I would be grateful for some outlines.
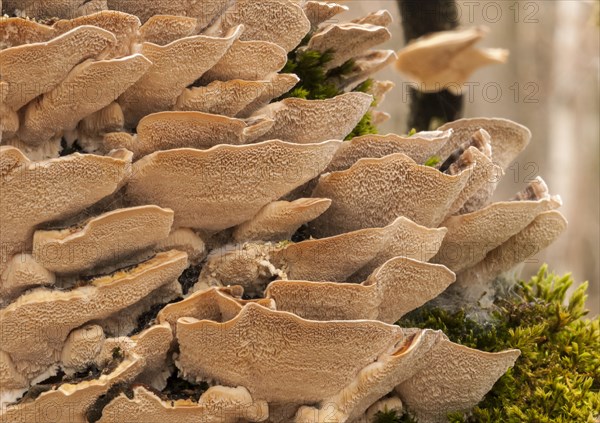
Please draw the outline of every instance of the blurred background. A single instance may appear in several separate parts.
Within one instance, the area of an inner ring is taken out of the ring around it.
[[[496,200],[509,199],[537,175],[542,176],[549,186],[552,194],[561,194],[564,204],[561,210],[569,222],[569,228],[556,243],[527,262],[521,275],[524,279],[536,272],[542,263],[548,263],[550,269],[560,274],[571,272],[577,282],[590,281],[588,306],[594,316],[600,313],[600,26],[600,1],[505,1],[457,1],[457,16],[462,27],[485,25],[491,32],[479,46],[509,49],[510,57],[507,64],[486,67],[473,74],[463,93],[465,97],[465,117],[501,117],[513,120],[530,128],[534,136],[528,148],[508,170],[496,194]],[[393,117],[379,128],[380,133],[407,133],[408,89],[407,80],[393,69],[389,68],[376,75],[376,79],[392,81],[397,85],[379,108]],[[351,11],[342,17],[357,17],[379,9],[387,9],[394,15],[394,22],[390,28],[394,37],[383,48],[398,50],[405,46],[397,0],[350,0]]]

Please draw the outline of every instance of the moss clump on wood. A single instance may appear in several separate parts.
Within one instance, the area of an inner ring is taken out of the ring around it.
[[[600,415],[600,317],[593,320],[583,318],[588,313],[585,307],[587,282],[578,287],[566,302],[567,292],[574,282],[570,275],[559,277],[547,271],[545,265],[532,280],[519,282],[512,297],[499,301],[489,321],[481,323],[469,318],[464,311],[450,313],[442,309],[422,308],[408,315],[399,322],[400,326],[437,329],[444,331],[452,341],[477,349],[494,352],[517,347],[523,352],[513,368],[497,382],[492,390],[476,408],[467,414],[459,413],[449,416],[449,421],[455,423],[519,423],[523,422],[550,423],[595,423]],[[397,423],[410,421],[408,416],[402,416]]]

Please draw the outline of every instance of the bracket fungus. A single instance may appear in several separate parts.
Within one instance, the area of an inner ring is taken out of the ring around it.
[[[127,196],[133,204],[146,204],[150,202],[175,210],[175,227],[187,227],[212,231],[227,229],[250,219],[264,206],[315,177],[325,168],[340,144],[340,141],[329,141],[318,144],[293,144],[275,140],[244,146],[219,145],[208,150],[178,149],[153,153],[135,163],[127,188]]]
[[[285,0],[262,0],[258,2],[254,0],[236,0],[233,5],[222,14],[209,32],[223,33],[238,25],[244,25],[244,30],[240,40],[251,40],[266,41],[274,43],[289,51],[296,47],[310,30],[310,23],[300,6],[291,1]]]
[[[53,27],[39,23],[35,21],[13,17],[12,18],[4,16],[0,18],[0,49],[3,50],[11,47],[15,47],[20,45],[46,42],[57,35],[56,31]]]
[[[13,110],[17,110],[41,94],[50,91],[60,83],[76,65],[89,58],[97,57],[107,48],[117,42],[116,37],[110,32],[96,26],[79,26],[46,42],[40,43],[25,44],[0,51],[0,65],[2,69],[2,80],[10,85],[6,102]]]
[[[76,273],[123,258],[153,246],[168,237],[173,221],[174,213],[170,210],[152,206],[143,206],[127,209],[119,209],[94,218],[78,226],[59,230],[39,230],[35,232],[33,239],[33,254],[45,268],[54,272],[63,274]]]
[[[236,423],[242,419],[249,422],[258,422],[265,421],[268,417],[268,405],[266,401],[255,401],[246,389],[242,387],[235,388],[219,386],[213,386],[203,393],[198,401],[189,400],[165,401],[143,387],[133,387],[133,398],[129,398],[123,393],[108,404],[104,409],[99,423],[120,423],[125,415],[135,415],[138,421],[146,423],[195,423],[199,421],[213,423]]]
[[[274,300],[276,309],[290,312],[307,319],[323,321],[330,320],[377,320],[392,324],[399,320],[404,315],[422,305],[442,292],[455,280],[455,275],[445,267],[402,257],[395,257],[380,267],[362,284],[332,282],[284,281],[276,281],[269,284],[265,293],[266,297]]]
[[[272,73],[280,71],[286,63],[287,57],[286,51],[281,47],[274,43],[266,41],[242,41],[238,39],[213,67],[204,74],[200,80],[204,85],[214,81],[226,81],[235,79],[246,80],[262,80],[268,77]]]
[[[471,118],[469,119],[462,119],[448,123],[439,128],[439,130],[453,130],[452,135],[450,139],[438,153],[442,157],[447,157],[451,154],[465,142],[470,139],[473,134],[480,129],[484,129],[489,134],[493,161],[505,171],[512,162],[527,146],[531,139],[532,135],[529,129],[515,122],[506,119],[498,118]]]
[[[328,21],[335,16],[349,10],[348,7],[336,3],[320,1],[314,1],[311,0],[303,2],[302,7],[305,14],[310,21],[312,30],[317,29],[322,24]]]
[[[161,15],[154,15],[149,18],[140,29],[140,36],[143,41],[159,45],[166,45],[179,39],[195,35],[198,22],[197,18],[181,16]]]
[[[376,268],[392,258],[401,256],[426,261],[435,255],[446,232],[445,228],[431,229],[420,226],[401,216],[391,224],[382,228],[369,228],[320,239],[310,239],[295,243],[285,242],[278,244],[259,242],[249,242],[227,246],[215,250],[208,256],[194,290],[212,286],[241,285],[249,294],[261,293],[273,277],[295,280],[326,281],[364,280]]]
[[[368,49],[388,41],[391,37],[391,33],[386,27],[370,24],[348,23],[341,24],[333,24],[316,33],[311,39],[307,47],[308,49],[322,52],[333,51],[333,59],[327,64],[327,68],[331,69],[342,65],[349,60]]]
[[[292,142],[304,144],[324,141],[334,139],[344,139],[352,130],[368,110],[372,102],[372,96],[362,93],[355,92],[343,94],[327,100],[307,100],[296,98],[290,98],[271,104],[256,112],[256,115],[269,117],[275,121],[273,127],[262,136],[261,140],[276,139],[282,139]]]
[[[540,214],[558,207],[561,205],[560,197],[551,197],[546,194],[546,198],[529,201],[520,201],[498,202],[472,213],[449,217],[442,224],[448,231],[439,252],[433,260],[444,264],[456,272],[475,264],[484,258],[486,254],[526,227]]]
[[[80,212],[115,191],[123,179],[127,177],[131,158],[120,152],[104,157],[75,154],[70,156],[41,162],[31,162],[15,147],[0,146],[1,195],[0,200],[0,234],[3,246],[0,267],[3,271],[6,259],[18,252],[24,251],[31,242],[35,227],[45,222],[67,218]]]
[[[171,331],[165,326],[154,326],[128,339],[128,348],[115,350],[111,354],[110,359],[102,367],[102,371],[93,371],[82,377],[76,374],[61,380],[54,380],[52,384],[42,386],[36,391],[33,386],[24,395],[14,402],[3,406],[0,416],[0,422],[10,422],[27,423],[31,421],[42,421],[50,423],[61,423],[67,421],[78,423],[84,423],[97,420],[96,415],[100,413],[96,408],[102,404],[104,399],[113,395],[114,391],[118,391],[152,367],[155,362],[165,358],[172,339]],[[98,336],[97,329],[92,329],[91,339],[104,340],[102,336]],[[102,351],[95,358],[94,366],[102,361]],[[111,340],[105,340],[104,345],[109,344]],[[90,340],[84,336],[83,341]]]
[[[63,19],[56,22],[52,27],[60,34],[81,26],[92,26],[104,29],[112,33],[116,38],[116,42],[103,52],[104,58],[113,58],[130,55],[134,53],[134,46],[137,41],[141,23],[138,17],[117,11],[113,11],[103,10],[103,11],[83,16],[73,19]]]
[[[121,58],[97,61],[87,61],[76,66],[62,82],[55,88],[27,106],[24,112],[24,122],[20,129],[18,136],[22,140],[29,143],[43,142],[61,134],[65,131],[74,130],[79,122],[86,116],[98,111],[109,105],[119,97],[120,93],[124,91],[147,71],[152,63],[142,55],[137,54]],[[110,90],[104,88],[114,84]]]
[[[505,63],[509,54],[507,50],[499,49],[478,49],[473,46],[487,34],[487,29],[483,27],[476,27],[450,31],[443,31],[430,34],[413,41],[398,53],[397,69],[411,78],[417,84],[416,88],[424,92],[436,92],[447,89],[456,94],[460,93],[463,83],[467,81],[471,74],[479,68],[487,65]]]
[[[251,143],[267,132],[273,125],[273,120],[259,117],[246,119],[240,119],[195,111],[172,111],[151,114],[144,117],[137,126],[135,135],[120,132],[105,134],[103,143],[106,150],[125,148],[132,151],[136,160],[155,152],[180,148],[189,148],[206,149],[223,144],[237,145]]]
[[[7,366],[16,366],[28,380],[32,380],[59,362],[61,353],[70,332],[86,323],[105,318],[141,300],[160,287],[176,278],[187,267],[187,254],[175,251],[162,253],[130,270],[118,271],[111,275],[93,279],[90,284],[67,291],[49,291],[42,289],[27,293],[0,311],[0,329],[3,341],[1,350],[6,353]],[[14,331],[27,331],[32,337],[15,336]],[[14,382],[2,375],[3,384]]]
[[[417,163],[425,163],[426,160],[436,154],[448,141],[453,131],[432,131],[430,132],[421,132],[409,137],[404,137],[396,134],[380,135],[366,135],[354,138],[341,146],[332,160],[326,171],[331,172],[345,170],[349,168],[362,158],[381,158],[391,154],[402,153],[410,157]]]
[[[234,231],[233,238],[236,242],[253,241],[278,241],[290,239],[302,225],[313,220],[324,212],[331,204],[331,200],[327,199],[309,198],[302,198],[291,202],[283,201],[278,201],[270,203],[261,209],[252,219],[237,226]]]
[[[372,75],[396,59],[395,52],[377,47],[390,38],[391,15],[383,10],[343,23],[344,5],[310,0],[98,0],[2,1],[0,53],[0,422],[196,422],[279,421],[305,423],[366,421],[385,406],[411,414],[421,423],[438,423],[450,412],[471,409],[514,362],[520,352],[512,350],[489,354],[452,344],[443,333],[393,325],[399,318],[428,302],[456,298],[481,305],[494,294],[495,279],[555,240],[566,227],[559,203],[540,178],[510,201],[490,203],[500,177],[532,137],[528,129],[506,119],[465,119],[410,136],[367,134],[342,142],[390,115],[376,109],[394,85]],[[399,54],[399,62],[428,84],[456,75],[462,77],[490,58],[472,47],[483,33],[468,29],[417,41]],[[328,93],[306,90],[307,76],[299,61],[319,55]],[[449,254],[476,241],[486,245],[460,260]]]
[[[141,44],[140,53],[151,62],[151,68],[138,80],[120,96],[118,102],[122,106],[127,126],[134,127],[142,117],[151,113],[169,110],[176,104],[177,99],[186,87],[193,83],[218,62],[240,35],[242,31],[242,27],[237,27],[221,38],[199,35],[178,39],[169,44],[162,46],[146,42]],[[177,72],[171,72],[171,65],[175,62],[179,63]],[[200,56],[204,60],[195,60]]]
[[[234,319],[221,323],[184,317],[177,320],[177,337],[180,348],[178,365],[188,377],[213,379],[231,386],[245,386],[254,398],[260,398],[270,402],[296,403],[319,401],[336,393],[349,383],[360,369],[373,362],[380,353],[402,338],[402,328],[373,321],[328,321],[324,322],[308,321],[290,313],[274,311],[256,304],[247,304]]]
[[[371,226],[379,226],[387,224],[400,216],[405,216],[417,223],[425,226],[436,227],[442,222],[448,209],[455,201],[467,183],[470,172],[464,171],[456,175],[446,175],[430,167],[419,165],[401,152],[376,159],[364,158],[359,160],[347,170],[334,172],[322,175],[312,195],[316,197],[332,199],[332,206],[322,215],[314,221],[315,233],[323,235],[336,234]]]

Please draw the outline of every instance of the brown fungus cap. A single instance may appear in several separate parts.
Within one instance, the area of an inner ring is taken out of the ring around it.
[[[16,254],[10,260],[1,276],[0,283],[0,307],[15,298],[15,297],[28,289],[39,286],[53,286],[56,281],[56,275],[44,267],[30,254]]]
[[[183,300],[166,306],[160,311],[157,317],[157,321],[161,323],[168,323],[174,332],[176,329],[177,321],[183,317],[189,317],[201,320],[209,320],[217,322],[225,322],[232,319],[239,314],[242,308],[241,302],[231,295],[233,293],[243,294],[243,290],[233,286],[233,288],[211,288],[204,291],[195,292]]]
[[[446,421],[449,412],[468,411],[478,403],[491,389],[496,381],[513,365],[520,354],[520,350],[508,350],[496,353],[488,353],[469,348],[450,342],[444,334],[441,340],[432,348],[420,357],[423,365],[419,371],[414,376],[398,385],[395,389],[412,416],[416,416],[421,423],[434,423]]]
[[[298,46],[310,29],[310,23],[300,6],[291,1],[285,0],[237,0],[220,17],[209,31],[221,34],[240,24],[244,25],[244,31],[240,40],[251,40],[266,41],[274,43],[289,51]]]
[[[63,423],[67,421],[71,423],[88,423],[86,415],[87,411],[96,401],[100,397],[108,392],[110,388],[118,384],[131,381],[142,371],[143,363],[138,356],[124,359],[111,374],[102,375],[98,378],[74,384],[62,384],[57,388],[43,393],[34,400],[5,406],[0,416],[0,423],[29,423],[33,421],[48,423]]]
[[[120,12],[111,10],[107,10],[72,19],[60,20],[53,24],[53,28],[59,33],[64,33],[80,26],[89,25],[101,28],[111,32],[115,36],[117,41],[115,45],[105,52],[111,58],[128,55],[133,53],[133,46],[138,40],[138,33],[141,24],[139,19],[135,16]]]
[[[156,15],[164,15],[185,16],[197,19],[199,30],[204,28],[208,25],[217,17],[224,12],[231,0],[211,0],[210,4],[203,1],[189,0],[138,0],[134,1],[128,0],[107,0],[108,6],[111,9],[117,10],[135,15],[144,23]]]
[[[400,217],[387,227],[385,233],[383,240],[382,247],[376,256],[368,263],[350,277],[350,281],[359,282],[365,280],[375,269],[388,261],[396,257],[404,257],[426,262],[430,260],[438,251],[447,232],[446,228],[429,228],[419,225],[404,217]]]
[[[19,137],[25,142],[36,145],[45,142],[53,137],[61,135],[63,131],[75,129],[78,123],[87,116],[106,107],[116,100],[120,94],[146,73],[152,64],[147,58],[140,54],[136,54],[131,56],[115,59],[96,61],[86,61],[75,67],[63,81],[55,88],[27,106],[19,133]]]
[[[267,78],[268,83],[264,91],[253,101],[237,114],[240,117],[248,117],[271,102],[273,99],[278,98],[291,90],[300,80],[295,74],[281,74],[275,73]]]
[[[567,219],[559,212],[555,210],[539,214],[529,225],[496,248],[488,253],[483,260],[471,267],[457,274],[457,288],[461,288],[466,291],[471,286],[477,287],[483,282],[492,280],[502,273],[510,270],[520,263],[536,254],[554,242],[567,229]],[[481,292],[466,297],[476,300]]]
[[[560,207],[561,203],[560,197],[549,197],[535,201],[515,201],[494,203],[480,210],[471,213],[448,218],[441,225],[448,228],[448,232],[434,261],[445,265],[456,272],[472,266],[484,259],[487,253],[499,246],[529,225],[541,213]]]
[[[155,206],[142,206],[133,208],[112,211],[87,221],[83,227],[73,227],[60,230],[39,230],[35,232],[33,242],[33,254],[45,268],[54,272],[64,274],[78,273],[88,269],[115,261],[152,247],[162,240],[168,237],[174,217],[173,211]]]
[[[31,20],[14,17],[10,18],[6,17],[0,17],[0,50],[25,44],[40,43],[46,42],[55,37],[57,34],[55,29],[51,27]]]
[[[235,226],[252,218],[261,208],[315,177],[324,169],[339,146],[340,141],[330,141],[318,144],[297,145],[276,140],[244,146],[219,145],[208,150],[181,149],[157,152],[145,157],[134,164],[133,175],[128,185],[126,195],[133,204],[145,204],[149,202],[173,209],[175,213],[175,227],[185,227],[217,231]]]
[[[320,100],[308,100],[297,98],[288,98],[276,103],[271,104],[256,112],[256,115],[272,118],[275,122],[274,127],[263,136],[261,140],[274,139],[280,139],[301,144],[324,141],[330,139],[344,139],[355,127],[369,109],[372,102],[372,96],[357,91],[336,96],[332,99]]]
[[[486,28],[479,27],[432,33],[413,41],[398,53],[396,68],[418,84],[416,88],[425,92],[436,92],[447,89],[459,95],[463,84],[467,81],[471,74],[482,66],[505,63],[508,57],[508,51],[500,49],[477,49],[473,45],[480,41],[488,32]]]
[[[32,162],[14,147],[0,146],[0,153],[0,194],[0,236],[4,247],[1,268],[7,257],[26,248],[31,242],[35,227],[43,223],[71,217],[114,192],[128,175],[131,159],[122,151],[117,151],[111,156],[103,157],[99,156],[75,154],[65,157],[39,162]]]
[[[180,347],[180,356],[177,364],[186,377],[194,379],[211,379],[226,385],[246,387],[253,397],[271,402],[299,403],[319,401],[336,393],[353,380],[358,371],[374,361],[379,355],[404,335],[399,327],[372,321],[358,321],[346,322],[336,321],[320,322],[305,320],[290,313],[273,311],[256,304],[247,304],[234,319],[224,323],[188,318],[179,319],[177,325],[177,337]]]
[[[300,226],[313,220],[320,215],[331,205],[331,201],[327,199],[311,198],[302,198],[291,202],[285,201],[277,201],[269,204],[264,207],[250,220],[236,227],[233,236],[234,241],[239,242],[250,241],[254,240],[259,241],[280,241],[290,239]]]
[[[186,87],[192,84],[219,61],[239,36],[242,31],[242,27],[237,27],[221,38],[199,35],[179,39],[169,44],[162,46],[146,42],[142,44],[139,50],[152,64],[148,71],[139,79],[133,79],[135,83],[119,97],[119,103],[123,107],[127,127],[135,127],[142,117],[152,113],[169,110],[176,104],[177,99]],[[173,63],[178,63],[177,72],[172,71]]]
[[[216,64],[201,77],[200,81],[204,86],[214,81],[225,81],[237,79],[244,80],[263,80],[269,77],[272,73],[280,71],[285,65],[287,61],[287,53],[283,48],[274,43],[263,41],[245,41],[237,40]]]
[[[121,423],[124,416],[135,416],[134,421],[141,423],[196,423],[200,421],[206,423],[236,423],[242,419],[248,422],[259,422],[268,419],[268,405],[266,401],[254,401],[247,389],[240,387],[235,388],[220,386],[213,386],[203,393],[198,402],[191,400],[164,401],[150,391],[141,386],[135,386],[133,390],[133,396],[132,400],[122,394],[109,403],[103,410],[102,417],[98,423]]]
[[[386,27],[369,24],[347,23],[333,24],[326,27],[311,38],[307,47],[310,50],[314,50],[322,52],[333,51],[333,59],[325,65],[327,69],[332,69],[342,65],[349,60],[363,53],[372,47],[379,45],[391,39],[391,33]]]
[[[367,135],[356,137],[345,143],[340,147],[326,171],[330,172],[344,170],[349,168],[362,158],[381,158],[388,155],[398,153],[403,153],[412,159],[417,163],[423,163],[441,149],[444,144],[448,141],[452,133],[451,131],[434,131],[430,132],[420,132],[410,137],[393,134],[383,135]]]
[[[135,336],[128,338],[102,340],[96,329],[92,329],[92,333],[88,335],[88,340],[98,340],[102,345],[102,350],[95,359],[95,364],[103,370],[101,375],[96,377],[75,383],[62,383],[43,393],[33,400],[25,400],[15,404],[9,404],[3,408],[0,418],[1,423],[27,423],[34,421],[53,423],[63,423],[67,421],[77,423],[88,423],[92,407],[98,405],[96,400],[108,394],[112,387],[118,389],[128,385],[135,380],[144,381],[148,373],[159,373],[165,365],[165,359],[172,340],[172,333],[167,325],[155,325]],[[114,350],[116,346],[121,347],[120,353],[123,357],[122,361],[113,369],[106,366],[115,361]],[[83,351],[72,350],[74,356],[81,355]],[[84,345],[88,344],[85,336],[80,338]],[[102,355],[106,355],[106,359],[101,363]],[[82,360],[81,356],[75,360]]]
[[[305,14],[310,21],[312,30],[315,30],[320,25],[328,21],[335,16],[350,9],[346,6],[330,2],[308,0],[301,5]],[[298,2],[302,4],[302,1]]]
[[[359,230],[321,239],[311,239],[288,245],[283,248],[272,251],[271,256],[271,262],[279,269],[283,270],[289,280],[336,281],[344,281],[351,275],[374,259],[383,247],[388,231],[393,230],[390,226],[383,228],[371,228]]]
[[[474,147],[469,147],[450,167],[447,172],[452,175],[458,174],[467,168],[470,175],[469,180],[462,191],[447,212],[447,216],[458,214],[463,214],[473,209],[478,205],[484,206],[489,200],[490,196],[494,191],[504,173],[502,169],[497,165],[493,163],[490,157]]]
[[[196,34],[196,29],[198,25],[198,20],[192,17],[161,15],[154,15],[148,19],[140,29],[140,36],[143,42],[153,43],[159,45],[166,45],[179,39],[191,36]]]
[[[105,149],[125,148],[133,152],[135,160],[156,152],[181,148],[207,149],[218,145],[229,144],[237,145],[250,143],[266,133],[273,125],[273,120],[258,117],[245,120],[207,113],[192,111],[170,111],[155,113],[144,117],[137,126],[137,134],[132,136],[125,133],[112,133],[105,135],[103,142]]]
[[[174,230],[165,238],[158,242],[154,248],[155,251],[162,252],[174,249],[181,251],[186,252],[191,263],[197,264],[206,257],[207,249],[205,243],[201,237],[192,230],[188,228],[179,228]]]
[[[294,421],[298,423],[325,423],[329,421],[328,416],[335,414],[340,421],[357,421],[370,406],[395,389],[397,395],[406,406],[408,413],[418,416],[419,422],[432,423],[446,422],[448,413],[472,408],[492,386],[514,363],[519,354],[519,350],[509,350],[497,353],[485,353],[467,348],[450,342],[441,331],[405,329],[404,338],[392,348],[382,353],[376,361],[365,367],[358,373],[353,381],[335,395],[323,400],[316,406],[299,408]]]
[[[4,4],[2,8],[6,13],[13,14],[17,14],[31,18],[37,19],[70,18],[80,16],[106,9],[106,0],[45,0],[42,2],[35,0],[4,0]]]
[[[510,120],[499,118],[473,118],[469,119],[461,119],[444,125],[437,130],[453,130],[453,134],[449,141],[437,154],[444,159],[445,159],[464,143],[470,139],[474,133],[480,129],[484,129],[490,136],[490,141],[492,149],[492,161],[505,171],[511,163],[527,146],[531,139],[531,132],[525,127]]]
[[[231,80],[227,81],[216,81],[212,82],[206,86],[189,88],[185,90],[179,97],[175,106],[175,110],[190,111],[195,111],[216,114],[233,117],[237,115],[240,111],[263,95],[265,91],[271,87],[270,81],[258,81]]]
[[[118,271],[110,275],[94,279],[90,284],[67,291],[51,291],[40,289],[24,295],[0,311],[0,329],[3,341],[0,348],[11,356],[15,362],[19,363],[24,375],[31,379],[38,375],[56,363],[69,334],[73,330],[91,321],[105,318],[143,299],[155,290],[177,278],[187,266],[187,254],[175,251],[162,253],[130,270]]]
[[[337,77],[337,84],[345,90],[353,90],[368,79],[374,74],[385,68],[396,59],[396,53],[392,50],[370,50],[352,59],[354,64],[351,71],[343,74]],[[375,114],[382,112],[374,111]]]
[[[443,174],[434,168],[418,165],[406,155],[399,153],[376,159],[361,159],[347,170],[322,175],[312,195],[321,198],[330,198],[333,204],[326,212],[314,221],[313,226],[317,235],[328,235],[345,232],[362,228],[387,225],[399,216],[405,216],[418,224],[430,227],[436,227],[443,221],[448,209],[454,202],[464,188],[469,178],[469,172],[464,171],[454,176]]]
[[[98,57],[103,51],[116,43],[116,38],[111,32],[92,26],[80,26],[46,42],[21,45],[0,51],[0,66],[2,70],[2,79],[9,84],[9,91],[6,102],[13,110],[17,110],[41,94],[49,92],[57,86],[71,71],[74,67],[85,59]]]
[[[443,292],[455,279],[455,275],[443,266],[426,263],[406,258],[398,257],[389,261],[379,268],[362,284],[327,282],[285,281],[276,281],[271,283],[266,290],[266,297],[274,299],[277,310],[292,312],[301,317],[312,320],[378,320],[392,324],[405,314],[419,307]]]

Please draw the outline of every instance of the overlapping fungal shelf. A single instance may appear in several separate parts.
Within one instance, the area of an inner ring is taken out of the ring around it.
[[[422,422],[444,421],[447,412],[472,408],[517,359],[519,350],[488,354],[451,343],[443,333],[395,326],[401,316],[446,292],[476,302],[494,278],[551,243],[567,225],[557,210],[561,203],[539,178],[511,201],[490,203],[500,175],[530,141],[528,129],[503,119],[467,119],[409,137],[369,135],[342,142],[369,109],[391,89],[391,83],[376,81],[369,95],[351,90],[395,58],[394,51],[372,49],[389,39],[390,14],[382,10],[346,24],[328,21],[348,7],[328,2],[293,0],[154,1],[86,0],[21,1],[3,0],[0,27],[1,102],[0,191],[0,422],[290,422],[305,423],[358,421],[387,406],[405,410]],[[354,59],[355,67],[336,82],[345,93],[328,100],[277,99],[298,83],[296,75],[281,73],[287,54],[310,35],[304,48],[333,52],[332,68]],[[433,154],[442,157],[437,167],[423,166]]]

